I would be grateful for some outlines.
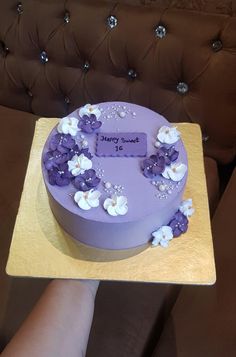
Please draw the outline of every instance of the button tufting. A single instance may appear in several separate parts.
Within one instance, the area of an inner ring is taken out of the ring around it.
[[[20,16],[23,12],[23,6],[21,2],[20,1],[17,5],[17,11]]]
[[[64,100],[66,104],[70,104],[70,99],[66,96],[64,99]]]
[[[118,22],[117,18],[115,16],[111,15],[107,18],[107,25],[112,29],[117,26]]]
[[[129,69],[128,71],[128,75],[130,79],[133,79],[137,78],[137,72],[133,69]]]
[[[207,134],[203,134],[202,136],[202,140],[203,142],[207,142],[209,140],[209,136]]]
[[[33,97],[33,96],[32,92],[28,89],[27,88],[26,92],[29,97]]]
[[[0,41],[0,55],[1,53],[2,57],[6,57],[9,52],[9,48],[6,46],[4,42]]]
[[[43,64],[44,62],[44,64],[48,62],[48,57],[46,51],[42,51],[40,54],[40,59]]]
[[[217,52],[221,50],[223,46],[222,42],[220,41],[222,40],[214,40],[213,42],[212,40],[211,47],[214,52]]]
[[[90,66],[89,62],[87,61],[86,60],[83,66],[83,70],[86,72],[89,70]]]
[[[180,94],[184,94],[188,92],[189,89],[187,84],[183,82],[179,82],[177,85],[176,90],[177,88],[177,90]]]
[[[154,32],[155,31],[156,38],[157,37],[161,39],[166,36],[167,32],[165,27],[163,25],[159,25],[155,28]]]
[[[70,21],[70,14],[67,10],[67,12],[65,12],[64,17],[64,21],[65,23],[69,23]]]

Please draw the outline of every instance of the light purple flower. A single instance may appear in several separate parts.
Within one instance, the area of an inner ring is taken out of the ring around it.
[[[174,146],[172,146],[168,148],[164,146],[159,147],[156,154],[160,157],[164,157],[166,166],[167,165],[169,165],[173,162],[176,161],[179,155],[179,152],[176,150],[175,150]]]
[[[172,229],[174,237],[177,237],[186,232],[188,227],[188,220],[186,216],[182,213],[179,211],[177,211],[169,223],[168,226],[170,226]]]
[[[71,178],[73,177],[70,172],[69,172],[67,163],[63,163],[55,167],[48,171],[48,173],[49,183],[52,185],[63,186],[67,186],[71,182]]]
[[[164,171],[165,167],[165,160],[163,156],[153,155],[152,155],[147,159],[145,159],[142,163],[142,167],[144,176],[148,178],[153,178],[160,174]]]
[[[44,165],[47,170],[51,170],[52,168],[56,167],[60,164],[62,164],[68,161],[70,157],[69,154],[70,153],[62,153],[57,150],[53,151],[52,150],[44,154]]]
[[[102,122],[97,120],[97,118],[94,113],[89,116],[87,115],[83,115],[83,116],[80,120],[78,126],[83,132],[88,133],[92,133],[96,130],[100,128],[102,124]]]
[[[95,170],[91,169],[84,171],[84,174],[76,176],[74,181],[74,185],[78,190],[83,191],[88,191],[92,188],[93,188],[97,187],[100,182],[100,178],[97,177],[96,174]]]
[[[49,144],[50,149],[54,151],[55,150],[57,150],[62,153],[66,153],[75,146],[75,141],[71,136],[70,134],[57,134],[53,136],[52,137]]]
[[[69,160],[71,160],[74,155],[76,155],[80,156],[82,154],[87,157],[87,158],[91,160],[93,156],[90,154],[92,153],[90,153],[88,148],[84,148],[80,149],[78,145],[76,145],[70,150],[69,155]]]

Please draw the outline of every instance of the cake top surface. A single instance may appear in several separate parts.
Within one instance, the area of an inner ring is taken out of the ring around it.
[[[175,142],[170,144],[162,142],[168,134],[169,129],[174,127],[162,116],[153,111],[138,105],[122,102],[105,102],[94,106],[94,111],[90,108],[93,120],[89,120],[88,107],[76,110],[66,117],[71,120],[72,126],[74,118],[79,121],[80,130],[72,137],[80,148],[85,146],[93,158],[84,156],[76,165],[71,156],[68,165],[71,173],[75,174],[69,184],[63,187],[49,183],[48,173],[45,167],[45,156],[51,149],[50,143],[61,129],[62,124],[52,130],[43,149],[43,176],[48,191],[60,204],[73,213],[87,220],[111,223],[132,222],[141,219],[150,214],[154,213],[171,204],[177,193],[183,190],[187,177],[187,155],[181,138],[177,138]],[[78,188],[88,179],[97,185],[87,194]],[[179,180],[174,175],[178,165],[184,166],[185,170]],[[165,166],[156,153],[164,149]],[[84,172],[76,170],[78,165],[86,167]],[[81,208],[77,202],[84,202]],[[113,214],[115,208],[118,213],[117,216]],[[177,157],[171,162],[177,151]],[[75,188],[74,179],[78,183]],[[95,177],[91,170],[95,170]],[[95,119],[98,112],[98,120]]]

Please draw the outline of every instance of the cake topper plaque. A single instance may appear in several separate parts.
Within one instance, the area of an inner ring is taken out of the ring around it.
[[[96,151],[96,155],[100,157],[142,157],[146,156],[147,152],[147,136],[145,133],[137,132],[127,133],[129,132],[121,133],[123,132],[101,133],[97,133]]]

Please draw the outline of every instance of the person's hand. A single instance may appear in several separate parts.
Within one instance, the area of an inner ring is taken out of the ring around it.
[[[3,352],[1,356],[8,357],[23,357],[27,356],[42,357],[61,357],[68,356],[73,357],[84,356],[85,354],[92,321],[94,308],[94,302],[100,281],[91,280],[55,279],[50,282],[42,296],[31,313]]]

